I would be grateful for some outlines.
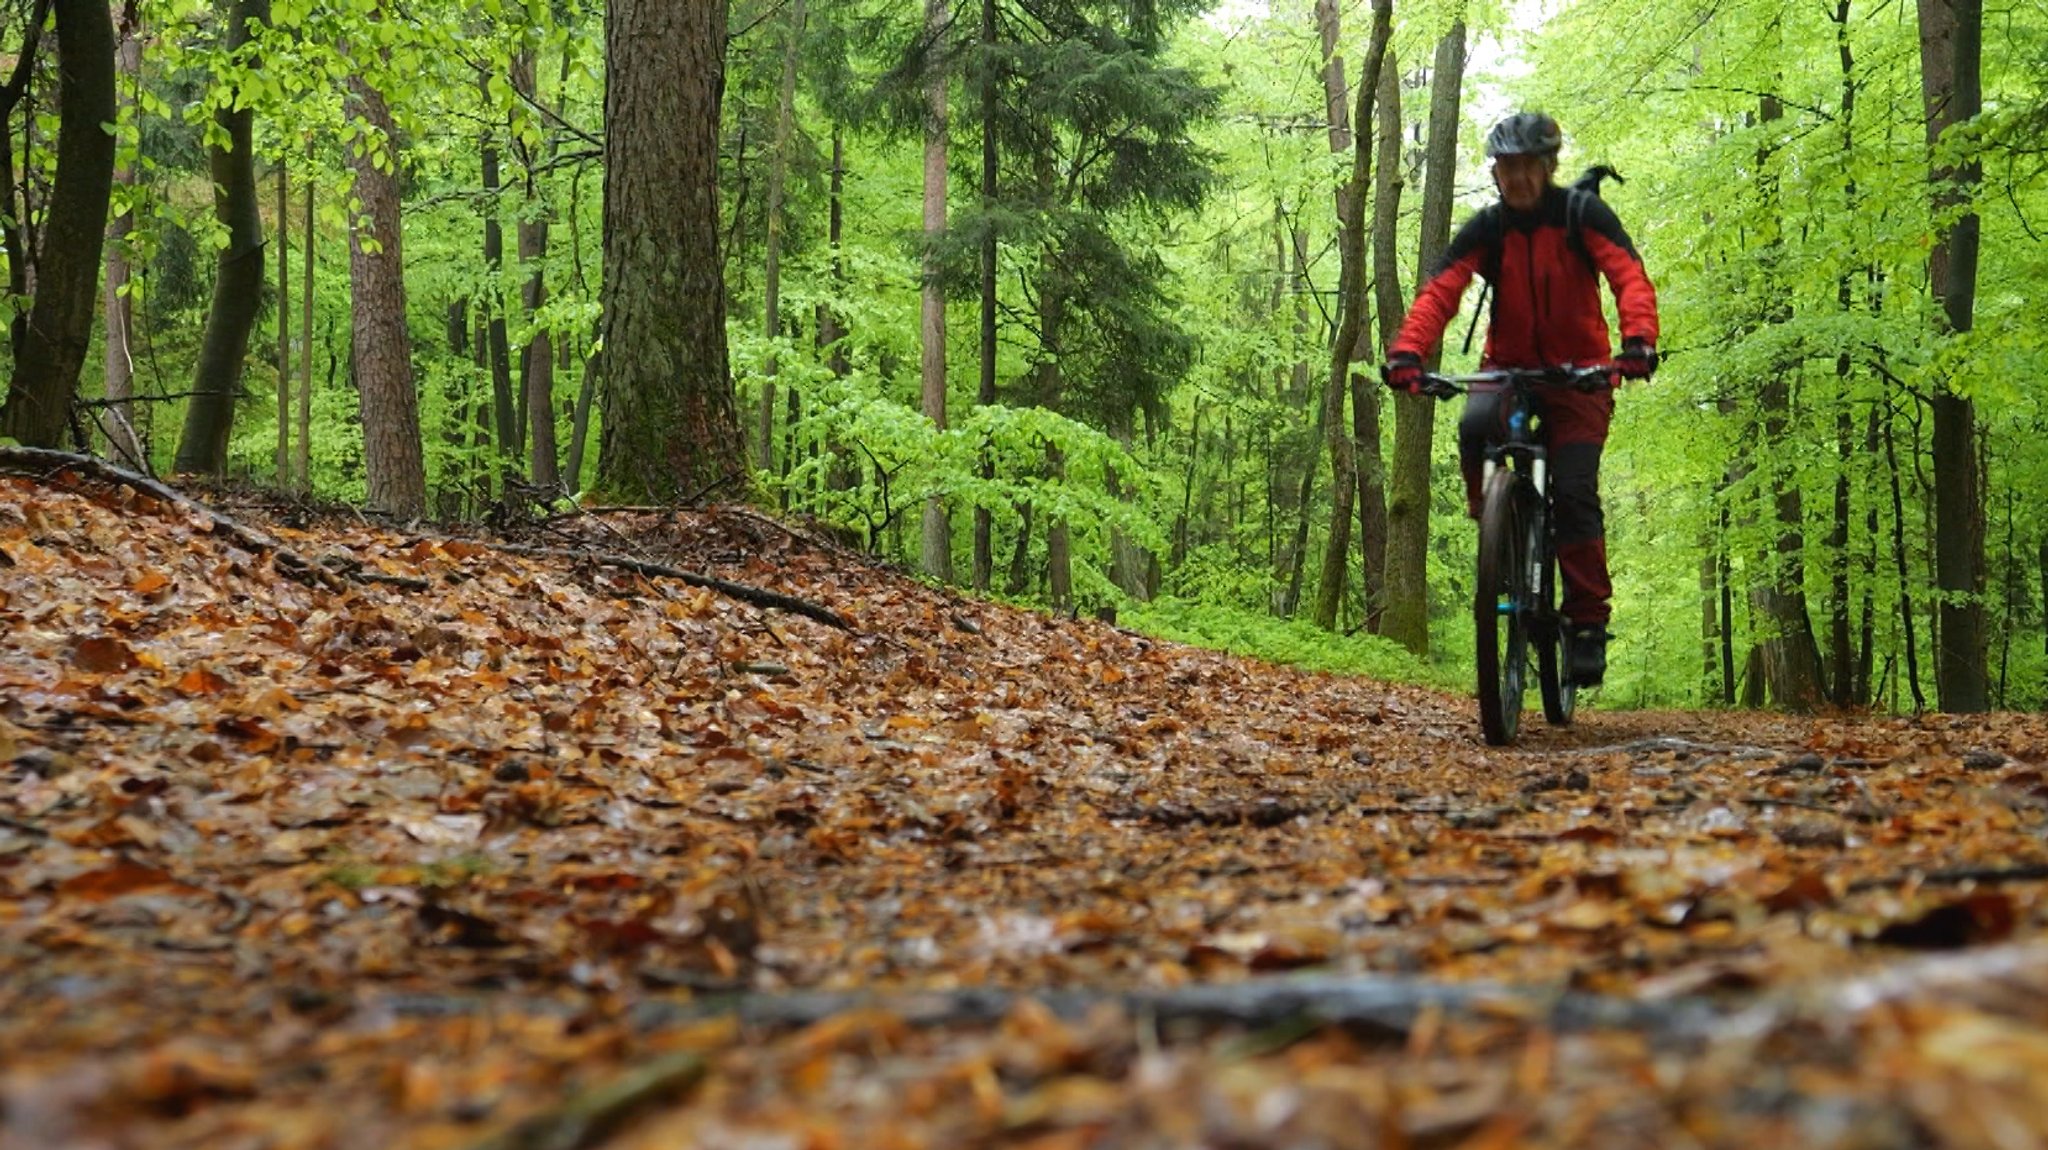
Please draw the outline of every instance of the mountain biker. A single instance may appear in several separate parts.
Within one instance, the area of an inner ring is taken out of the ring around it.
[[[1569,191],[1554,183],[1562,134],[1556,121],[1544,113],[1525,111],[1508,116],[1492,128],[1485,143],[1500,201],[1463,224],[1422,289],[1388,351],[1387,384],[1420,395],[1424,357],[1437,345],[1475,274],[1489,279],[1494,294],[1482,367],[1534,369],[1605,362],[1611,347],[1595,272],[1606,279],[1616,298],[1624,350],[1613,362],[1620,377],[1647,380],[1657,367],[1658,318],[1655,291],[1638,253],[1612,209],[1593,193]],[[1597,473],[1613,410],[1612,392],[1556,388],[1542,393],[1542,440],[1549,451],[1558,559],[1565,587],[1561,609],[1570,629],[1571,677],[1577,685],[1596,686],[1604,676],[1611,592]],[[1505,436],[1498,394],[1470,394],[1458,434],[1470,516],[1479,517],[1485,444]]]

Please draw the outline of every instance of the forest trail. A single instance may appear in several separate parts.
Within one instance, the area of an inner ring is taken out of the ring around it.
[[[937,592],[749,511],[582,517],[525,527],[522,552],[325,517],[234,511],[328,574],[291,573],[199,512],[99,481],[0,478],[0,1147],[1172,1146],[2025,1145],[2048,1139],[2047,718],[1901,719],[1594,712],[1507,750],[1481,746],[1470,701],[1410,688],[1295,671]],[[843,617],[846,627],[564,552],[625,556],[797,597]]]

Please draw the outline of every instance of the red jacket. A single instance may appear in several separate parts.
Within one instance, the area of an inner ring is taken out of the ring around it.
[[[1475,274],[1489,276],[1494,290],[1484,361],[1492,366],[1529,368],[1604,362],[1613,354],[1594,269],[1606,278],[1615,294],[1623,339],[1640,338],[1655,346],[1659,332],[1655,290],[1635,249],[1613,210],[1595,194],[1579,192],[1578,244],[1572,242],[1569,218],[1573,193],[1553,185],[1538,208],[1525,214],[1494,204],[1465,222],[1420,293],[1388,352],[1426,357],[1457,313],[1462,296]]]

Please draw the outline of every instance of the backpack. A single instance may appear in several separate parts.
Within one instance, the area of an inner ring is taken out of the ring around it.
[[[1592,270],[1598,271],[1582,236],[1582,220],[1590,202],[1600,197],[1601,183],[1609,177],[1620,183],[1627,182],[1616,170],[1606,165],[1593,165],[1567,187],[1566,238],[1568,244]],[[1497,204],[1485,209],[1494,232],[1487,259],[1480,272],[1485,281],[1481,297],[1463,344],[1463,353],[1469,353],[1479,313],[1487,311],[1493,285],[1500,272],[1500,253],[1505,230],[1500,218],[1500,208]]]

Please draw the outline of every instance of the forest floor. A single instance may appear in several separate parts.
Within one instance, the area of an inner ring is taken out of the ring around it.
[[[1383,683],[1300,672],[936,591],[753,512],[578,516],[485,541],[236,505],[224,515],[68,472],[0,480],[0,1147],[789,1147],[2037,1146],[2048,1140],[2048,719],[1591,712],[1507,750],[1481,746],[1470,701]],[[766,608],[648,562],[781,593],[826,610]]]

